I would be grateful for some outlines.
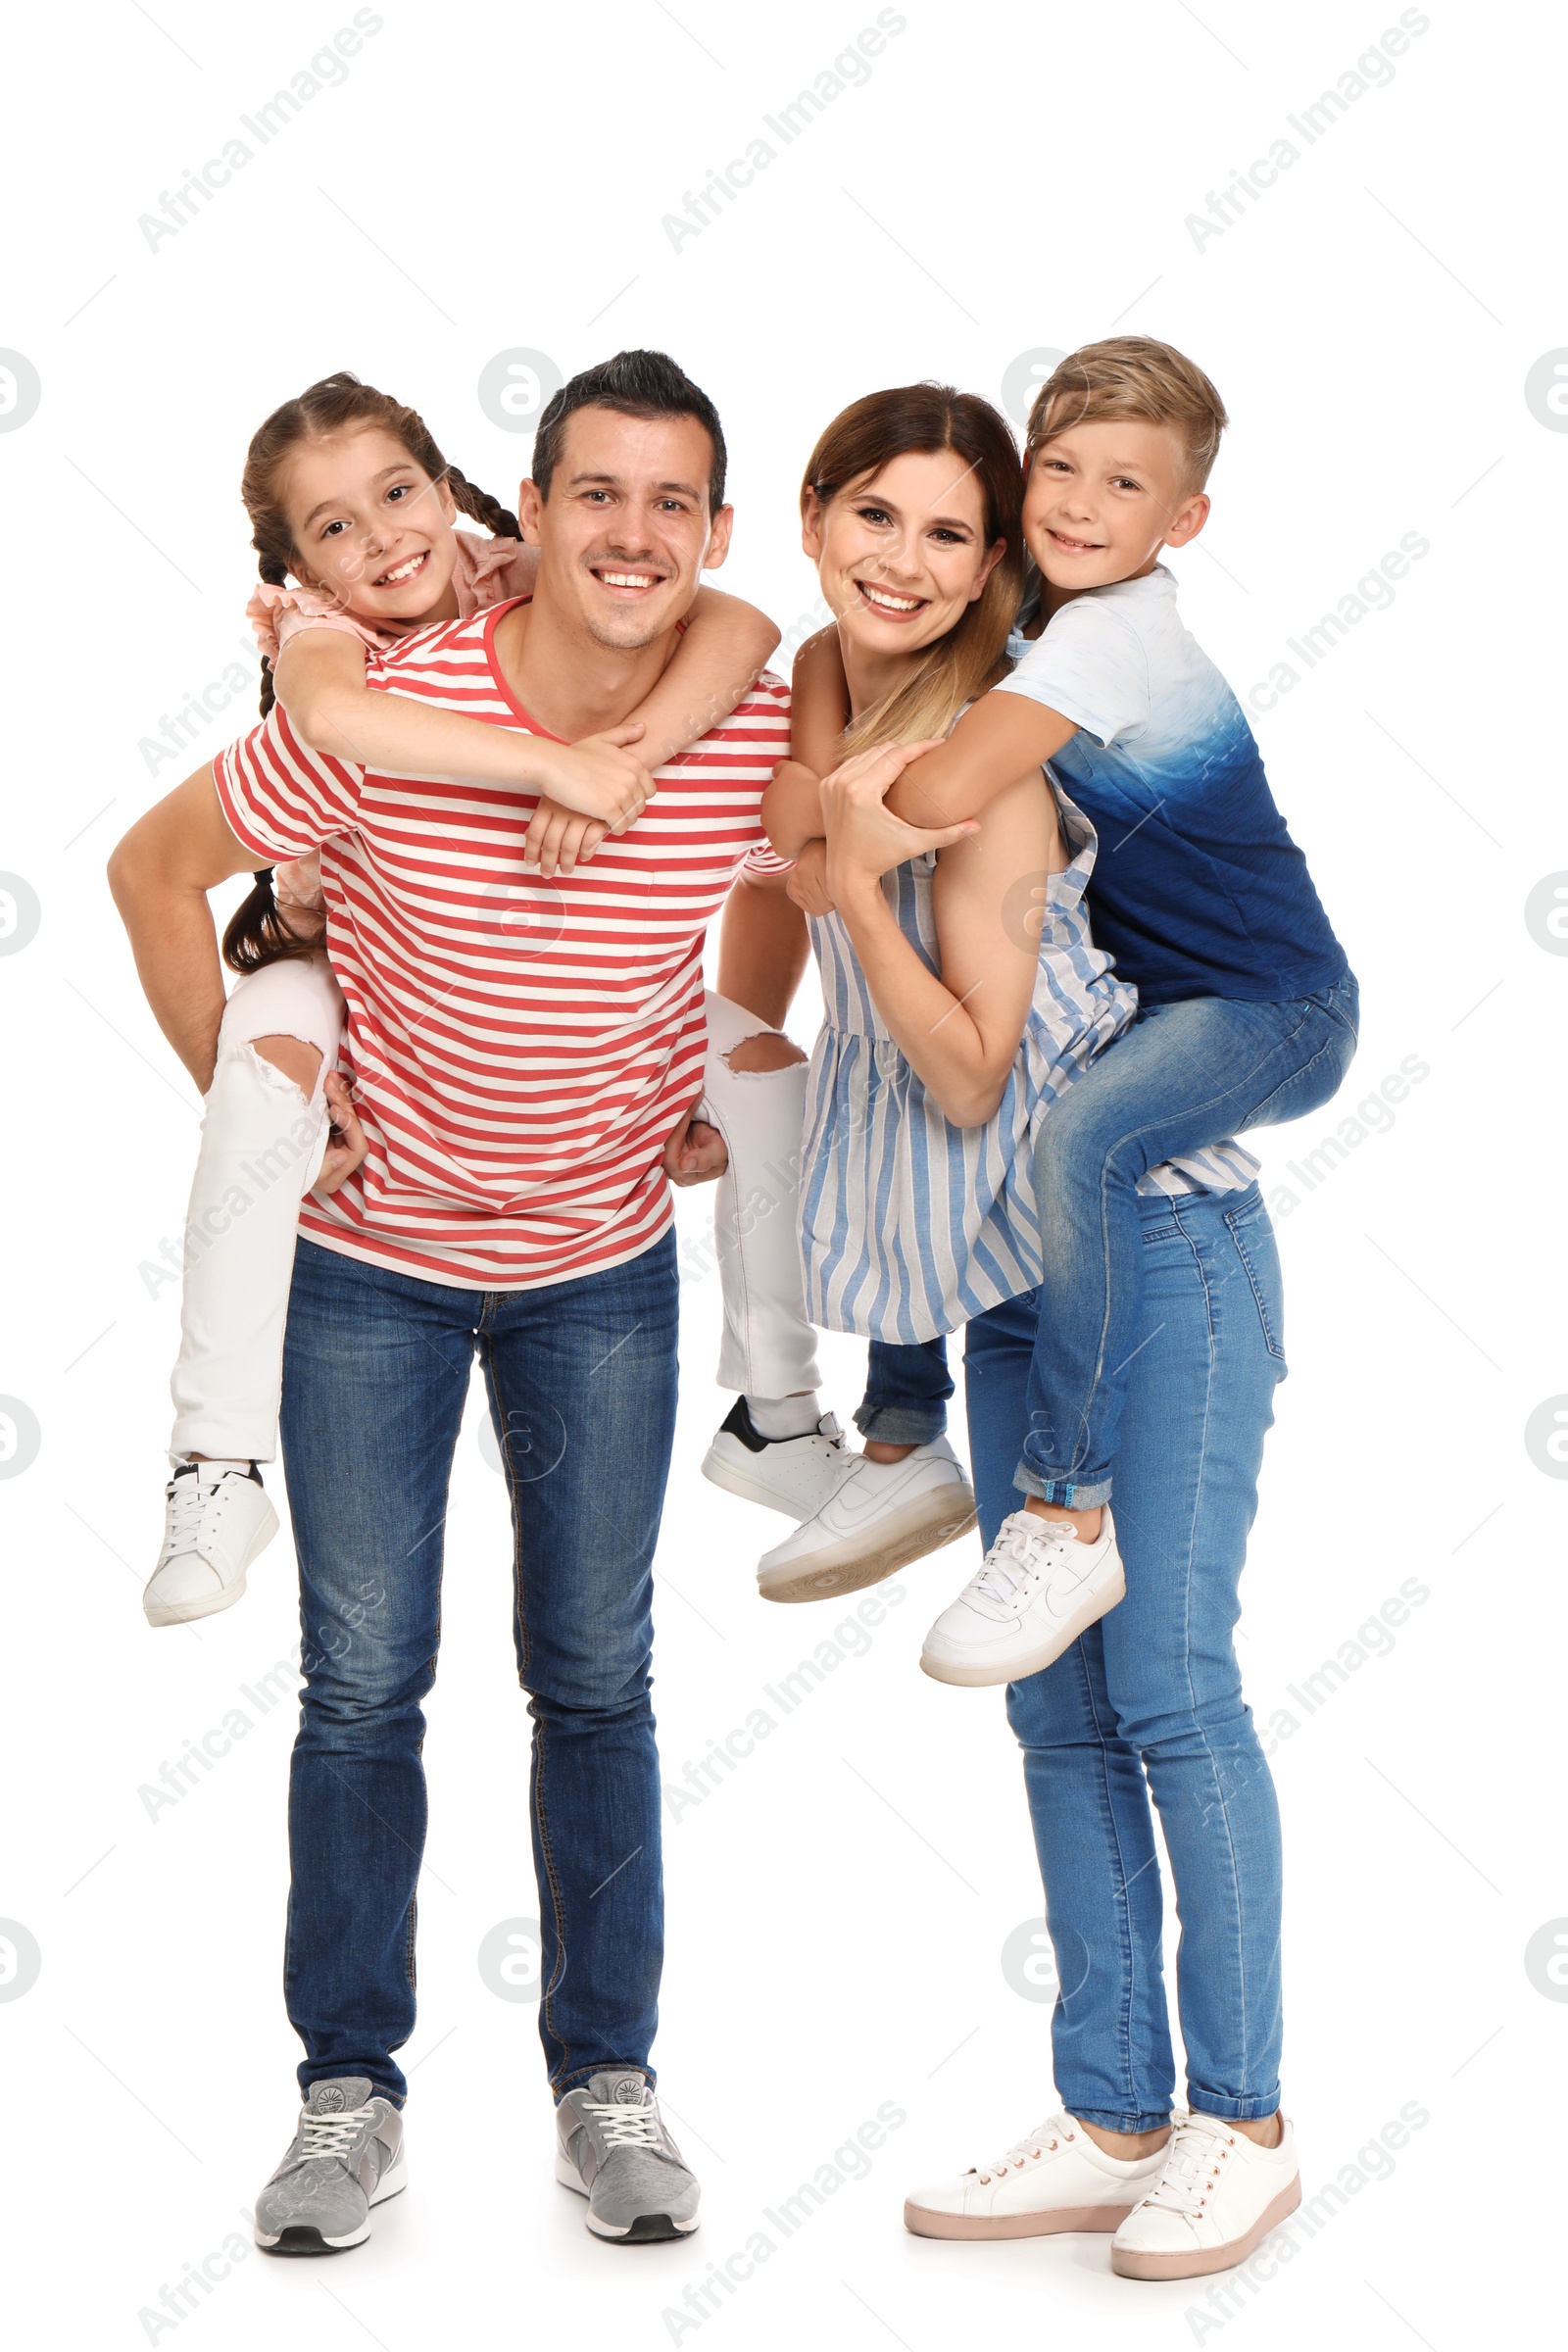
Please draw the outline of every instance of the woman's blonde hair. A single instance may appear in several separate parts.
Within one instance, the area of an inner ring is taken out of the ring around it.
[[[985,546],[1005,543],[981,594],[947,634],[925,650],[903,685],[853,722],[844,739],[847,753],[880,742],[910,741],[945,735],[963,707],[1004,675],[1005,642],[1019,604],[1024,573],[1021,522],[1022,476],[1019,457],[1010,429],[997,410],[978,396],[929,381],[868,394],[842,412],[824,430],[809,458],[802,487],[803,512],[808,493],[825,509],[837,495],[866,481],[902,455],[952,452],[981,489]]]
[[[1123,335],[1089,344],[1061,361],[1037,394],[1031,408],[1026,438],[1031,453],[1080,423],[1117,418],[1171,426],[1183,444],[1187,460],[1187,490],[1203,488],[1229,419],[1218,392],[1204,372],[1176,349],[1152,338]]]

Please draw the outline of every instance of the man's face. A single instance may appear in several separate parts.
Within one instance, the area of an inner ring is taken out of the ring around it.
[[[704,568],[716,568],[727,553],[733,512],[727,506],[709,515],[709,482],[712,452],[708,431],[693,417],[639,418],[598,406],[571,414],[547,502],[530,480],[520,487],[518,511],[525,538],[541,549],[539,585],[559,612],[578,620],[589,636],[605,647],[633,652],[663,636],[690,610]]]

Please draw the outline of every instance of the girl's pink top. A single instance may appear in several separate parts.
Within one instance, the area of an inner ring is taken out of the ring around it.
[[[386,651],[409,631],[381,631],[351,614],[325,591],[259,582],[246,608],[262,657],[274,665],[284,644],[304,629],[324,628],[353,635],[369,650]],[[458,529],[453,581],[461,618],[533,590],[537,552],[511,537],[483,538]],[[288,921],[290,908],[299,910],[301,919],[290,926],[304,936],[319,932],[324,906],[320,884],[318,852],[276,866],[273,891],[280,911]]]

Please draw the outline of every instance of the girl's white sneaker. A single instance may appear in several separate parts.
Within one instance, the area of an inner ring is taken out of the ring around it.
[[[1298,2166],[1292,2129],[1282,2115],[1280,2144],[1262,2148],[1229,2122],[1201,2113],[1178,2114],[1170,2140],[1159,2154],[1159,2179],[1117,2230],[1110,2248],[1112,2270],[1122,2277],[1157,2280],[1191,2278],[1236,2267],[1301,2203]]]
[[[177,1467],[166,1490],[166,1535],[160,1561],[144,1592],[144,1613],[152,1626],[185,1623],[228,1608],[244,1594],[246,1570],[278,1531],[278,1522],[254,1463],[216,1459],[186,1462]]]
[[[1165,2151],[1128,2162],[1103,2153],[1072,2116],[1057,2112],[1008,2150],[1004,2157],[914,2194],[905,2203],[905,2227],[917,2235],[953,2239],[1005,2239],[1067,2231],[1113,2232],[1159,2177]]]
[[[1109,1506],[1105,1507],[1100,1536],[1091,1544],[1076,1537],[1069,1522],[1050,1520],[1021,1508],[1005,1518],[980,1571],[928,1632],[920,1660],[923,1671],[939,1681],[969,1688],[1021,1680],[1052,1664],[1093,1624],[1125,1596],[1125,1579]]]

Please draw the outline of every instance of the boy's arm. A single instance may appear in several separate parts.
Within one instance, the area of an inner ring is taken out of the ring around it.
[[[949,739],[904,769],[886,804],[909,824],[932,827],[981,815],[999,794],[1026,775],[1033,775],[1078,732],[1078,723],[1032,699],[1002,687],[983,694],[957,722]]]
[[[823,838],[824,830],[817,779],[840,763],[842,736],[852,714],[836,627],[831,624],[804,643],[796,655],[792,676],[791,760],[780,764],[761,802],[762,820],[772,846],[783,858],[797,858],[808,840]]]
[[[161,1029],[204,1096],[211,1084],[225,993],[208,892],[230,876],[258,868],[258,857],[229,828],[208,764],[145,813],[119,844],[108,862],[110,889],[128,934],[142,986]]]
[[[754,683],[780,641],[780,631],[767,616],[744,601],[704,585],[699,590],[680,643],[657,685],[628,717],[645,728],[636,750],[644,764],[652,770],[676,757],[733,711]]]

